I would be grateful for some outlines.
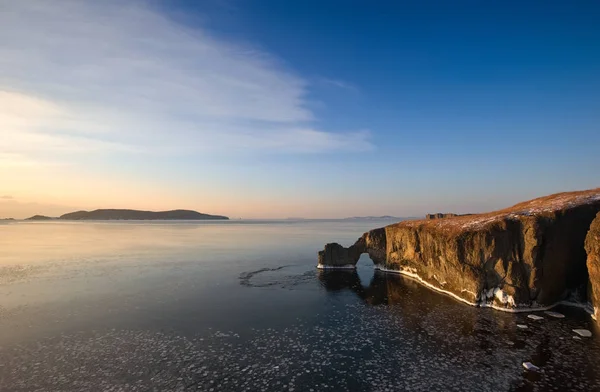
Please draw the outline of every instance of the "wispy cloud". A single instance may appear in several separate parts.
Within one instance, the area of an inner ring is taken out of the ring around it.
[[[192,29],[174,21],[143,2],[61,0],[50,3],[44,0],[1,1],[3,10],[0,14],[0,121],[3,125],[3,136],[0,142],[0,163],[24,164],[37,153],[55,154],[64,157],[72,154],[113,152],[162,153],[178,153],[227,150],[299,152],[353,151],[371,149],[369,131],[333,132],[315,128],[316,118],[309,108],[307,81],[293,72],[282,62],[265,52],[217,38],[200,29]]]
[[[0,195],[0,199],[8,200],[12,200],[13,198],[13,196],[9,195],[2,195],[1,197]]]
[[[344,80],[325,78],[319,78],[318,81],[322,84],[334,87],[345,90],[357,91],[359,90],[357,86],[349,82],[343,81]]]

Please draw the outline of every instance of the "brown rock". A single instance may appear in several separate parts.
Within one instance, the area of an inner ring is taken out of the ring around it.
[[[587,254],[587,267],[589,275],[589,289],[588,298],[594,308],[594,316],[598,314],[597,308],[600,306],[600,214],[599,212],[591,225],[586,237],[585,243],[585,247]]]
[[[428,214],[426,215],[426,219],[432,219],[430,220],[436,219],[440,219],[458,216],[460,215],[453,213],[436,213],[434,214]]]
[[[346,267],[351,265],[355,265],[363,252],[357,250],[355,244],[349,248],[345,248],[339,244],[335,243],[330,243],[325,246],[324,250],[318,253],[319,266],[330,267]]]
[[[510,208],[486,214],[477,214],[439,219],[405,221],[365,233],[354,246],[353,252],[368,253],[375,264],[391,269],[415,274],[432,286],[452,293],[472,303],[489,304],[504,307],[543,305],[551,305],[587,282],[586,256],[584,248],[585,237],[591,222],[600,210],[600,188],[592,190],[557,194],[518,204]]]

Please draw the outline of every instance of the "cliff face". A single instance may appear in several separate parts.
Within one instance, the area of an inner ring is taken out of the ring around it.
[[[362,253],[363,252],[358,250],[356,245],[352,245],[348,249],[336,243],[332,243],[326,245],[324,250],[318,253],[318,268],[325,268],[330,267],[337,268],[350,267],[356,265]]]
[[[598,214],[591,225],[585,241],[585,247],[587,254],[587,267],[589,275],[589,291],[588,298],[594,308],[594,314],[598,322],[598,307],[600,307],[600,212]]]
[[[436,213],[434,214],[428,214],[426,215],[426,219],[440,219],[452,217],[459,216],[458,214],[450,213]]]
[[[586,255],[584,247],[585,238],[591,222],[600,210],[600,188],[589,191],[562,193],[521,203],[507,209],[486,214],[479,214],[430,220],[405,221],[365,233],[354,245],[356,252],[367,253],[379,268],[397,271],[415,276],[434,288],[445,291],[469,303],[507,308],[550,305],[564,298],[566,294],[582,288],[587,280]]]

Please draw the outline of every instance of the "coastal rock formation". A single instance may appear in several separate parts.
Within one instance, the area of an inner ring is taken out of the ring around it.
[[[436,213],[432,214],[427,214],[425,218],[431,220],[435,219],[452,218],[450,217],[464,216],[473,215],[471,214],[464,214],[446,213]]]
[[[355,245],[346,248],[339,244],[335,243],[330,243],[325,246],[324,250],[318,253],[318,268],[325,268],[329,267],[336,268],[353,267],[357,262],[363,252]]]
[[[426,219],[439,219],[453,217],[458,216],[458,214],[450,213],[436,213],[434,214],[428,214],[426,215]]]
[[[586,237],[585,243],[585,247],[587,254],[587,267],[589,275],[589,292],[588,297],[594,309],[594,315],[597,316],[598,312],[597,308],[600,306],[600,212],[598,214],[592,223]]]
[[[378,268],[411,275],[427,285],[471,304],[511,309],[517,307],[549,306],[576,292],[585,292],[585,286],[588,279],[584,241],[592,220],[600,210],[600,189],[556,194],[522,203],[509,208],[495,212],[452,217],[442,219],[405,221],[367,232],[353,246],[353,252],[368,253]],[[334,265],[333,260],[323,259],[323,265]],[[354,253],[351,260],[357,259]],[[334,245],[328,244],[332,250]]]
[[[377,265],[385,263],[386,257],[386,237],[385,228],[373,230],[364,234],[356,243],[348,248],[344,248],[341,244],[331,243],[326,244],[324,250],[318,252],[318,268],[327,268],[354,267],[363,253],[368,253],[370,257]]]

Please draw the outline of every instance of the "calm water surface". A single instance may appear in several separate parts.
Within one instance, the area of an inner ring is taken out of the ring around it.
[[[365,231],[391,222],[293,221],[267,222],[231,221],[227,222],[60,222],[0,223],[0,391],[405,391],[600,391],[600,344],[590,316],[573,307],[556,309],[567,316],[559,320],[540,312],[545,319],[533,322],[526,314],[511,314],[469,307],[425,288],[402,276],[376,273],[364,255],[356,272],[323,272],[315,270],[316,253],[328,241],[351,244]],[[573,328],[591,329],[594,337],[574,339]],[[529,360],[541,368],[539,373],[527,373],[521,365]]]

